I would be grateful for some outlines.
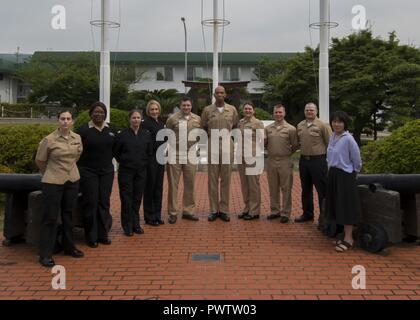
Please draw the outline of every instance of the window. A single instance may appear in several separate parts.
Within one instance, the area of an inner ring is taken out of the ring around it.
[[[232,67],[227,67],[223,68],[223,80],[226,81],[239,81],[239,67],[234,67],[230,66]]]
[[[204,78],[204,68],[202,67],[193,66],[189,66],[187,72],[187,80],[192,81],[199,80]]]
[[[255,67],[251,68],[251,81],[260,81],[260,71],[259,67]]]
[[[172,67],[168,67],[164,66],[166,67],[157,67],[156,70],[156,80],[159,81],[173,81],[173,69]]]

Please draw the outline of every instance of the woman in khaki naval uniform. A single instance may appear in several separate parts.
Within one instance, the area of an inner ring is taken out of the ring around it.
[[[252,163],[247,163],[247,156],[245,149],[245,144],[250,142],[246,138],[245,131],[249,130],[252,131],[252,153],[251,157],[256,157],[261,156],[261,152],[263,151],[263,139],[259,143],[255,140],[258,139],[257,133],[257,129],[264,130],[264,126],[262,122],[254,117],[254,107],[252,103],[246,102],[243,107],[244,118],[239,121],[239,129],[241,130],[242,140],[242,160],[238,166],[241,184],[241,187],[244,204],[243,212],[238,216],[240,219],[249,220],[258,219],[260,214],[261,203],[260,174],[247,174],[246,168],[251,168],[256,166],[258,162]]]
[[[39,243],[40,265],[47,267],[53,267],[55,263],[52,256],[57,235],[57,222],[60,209],[63,227],[63,241],[64,253],[76,258],[83,257],[83,253],[75,247],[73,236],[73,228],[72,215],[76,205],[79,186],[80,175],[76,163],[82,152],[82,143],[79,135],[70,130],[72,123],[72,114],[66,110],[58,115],[59,128],[50,134],[41,141],[38,148],[35,161],[42,174],[42,191],[44,199],[44,209],[41,221],[40,239]]]

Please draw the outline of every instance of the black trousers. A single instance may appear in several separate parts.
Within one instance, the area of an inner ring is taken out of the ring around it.
[[[73,237],[73,225],[72,216],[76,206],[79,187],[79,182],[73,182],[68,181],[62,185],[43,183],[42,186],[43,201],[44,207],[41,222],[39,248],[39,253],[41,257],[47,258],[51,258],[53,253],[57,238],[58,218],[61,210],[61,217],[63,230],[62,239],[62,245],[65,250],[73,250],[75,247]]]
[[[163,188],[163,182],[164,178],[165,166],[160,164],[156,160],[155,155],[150,161],[147,168],[147,176],[146,183],[147,187],[144,193],[144,217],[145,221],[153,221],[157,219],[161,219],[162,202]]]
[[[315,186],[318,196],[319,205],[321,208],[324,199],[326,195],[327,177],[328,167],[327,169],[326,155],[321,155],[319,156],[313,156],[309,157],[301,156],[299,162],[299,169],[302,193],[301,196],[303,215],[310,217],[314,217],[313,190],[313,186]]]
[[[79,168],[81,177],[80,184],[80,190],[82,193],[82,208],[84,217],[85,239],[90,242],[95,242],[99,239],[107,239],[109,230],[111,229],[112,223],[112,217],[110,213],[110,199],[114,177],[114,171],[99,173],[94,171],[93,169],[83,168]]]
[[[140,227],[140,217],[139,212],[146,180],[146,166],[138,169],[133,169],[120,166],[118,174],[119,191],[121,203],[121,224],[124,232],[129,233],[133,231],[133,229]]]

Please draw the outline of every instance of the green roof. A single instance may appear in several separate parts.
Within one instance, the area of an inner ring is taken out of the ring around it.
[[[185,52],[111,52],[111,61],[122,64],[130,64],[132,63],[142,65],[184,65]],[[288,60],[297,54],[293,52],[286,52],[276,53],[272,52],[268,53],[240,53],[226,52],[224,53],[219,53],[219,63],[221,60],[224,65],[255,65],[259,63],[262,58],[279,59]],[[48,51],[38,51],[34,53],[33,58],[42,61],[58,61],[73,58],[79,54],[93,54],[93,52],[67,51],[66,52]],[[213,53],[194,52],[188,52],[188,65],[201,65],[212,64],[213,58]],[[99,53],[95,52],[95,54],[99,60]]]
[[[0,71],[1,73],[12,74],[17,70],[18,64],[19,64],[23,63],[26,59],[30,57],[30,55],[26,54],[19,54],[19,57],[15,54],[0,54]]]

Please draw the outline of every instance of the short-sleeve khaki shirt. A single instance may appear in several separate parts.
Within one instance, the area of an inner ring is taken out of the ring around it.
[[[319,118],[315,118],[314,122],[308,124],[306,120],[300,122],[297,127],[298,138],[300,146],[301,154],[305,156],[311,156],[322,155],[326,154],[327,149],[330,136],[332,132],[330,126],[322,122]]]
[[[173,130],[176,136],[176,139],[177,147],[179,146],[180,136],[180,131],[179,133],[180,125],[182,122],[186,122],[187,126],[187,144],[188,148],[197,142],[193,141],[188,141],[188,134],[194,129],[202,128],[201,127],[201,117],[193,113],[190,113],[189,118],[186,118],[184,114],[180,111],[179,112],[173,115],[167,120],[166,124],[166,128]]]
[[[241,131],[242,135],[242,145],[243,143],[242,151],[242,155],[244,158],[245,154],[245,144],[250,142],[247,142],[244,133],[246,129],[251,130],[252,134],[252,156],[260,156],[263,150],[263,148],[258,148],[256,147],[260,145],[262,147],[264,142],[260,141],[263,143],[259,144],[258,145],[256,140],[257,134],[257,130],[259,129],[264,130],[264,126],[262,122],[253,116],[253,117],[248,120],[244,118],[241,119],[238,126]]]
[[[280,124],[275,122],[271,124],[265,128],[265,135],[267,143],[267,150],[269,158],[276,157],[285,157],[289,156],[295,152],[298,148],[298,141],[297,137],[296,128],[287,122],[288,121],[283,120]]]
[[[76,163],[82,152],[83,148],[80,136],[72,131],[71,130],[67,138],[61,135],[59,129],[45,137],[39,144],[36,156],[36,160],[46,162],[45,172],[43,172],[42,182],[45,183],[56,184],[61,185],[68,181],[75,182],[80,179],[79,172]]]
[[[238,126],[239,118],[238,113],[235,107],[231,105],[225,103],[224,107],[223,112],[219,111],[215,104],[210,105],[205,108],[202,113],[201,120],[202,127],[208,132],[209,136],[211,135],[211,129],[226,129],[230,131]]]

